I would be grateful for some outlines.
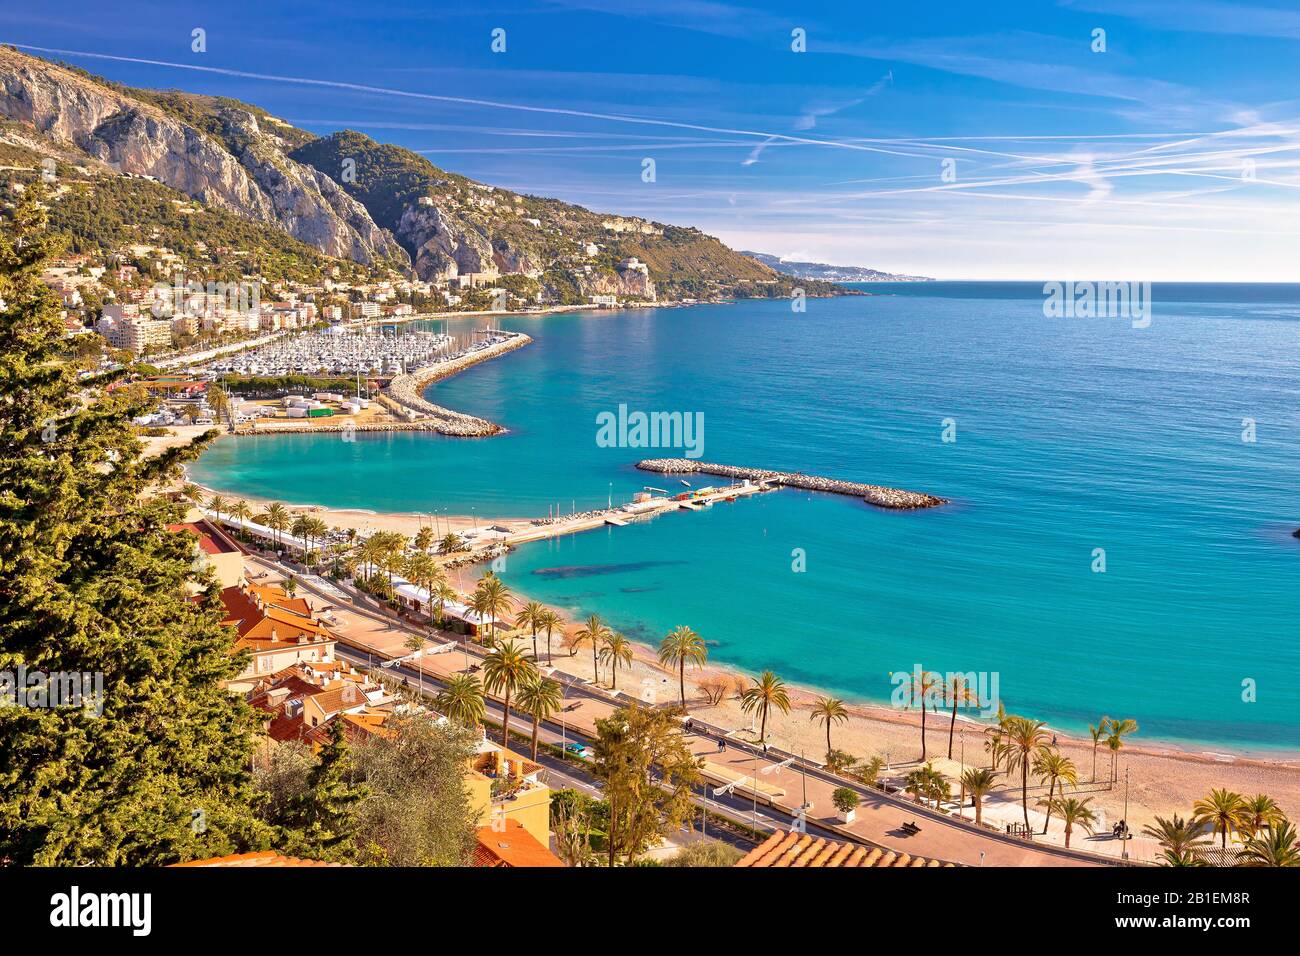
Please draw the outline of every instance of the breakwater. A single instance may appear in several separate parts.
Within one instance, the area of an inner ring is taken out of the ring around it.
[[[498,424],[436,405],[424,398],[422,392],[428,385],[456,374],[470,367],[531,343],[532,338],[521,333],[513,333],[507,338],[482,348],[473,350],[448,361],[436,363],[405,374],[396,376],[377,398],[384,407],[442,434],[460,437],[485,437],[501,433],[505,429]]]
[[[745,479],[758,483],[768,483],[800,489],[859,497],[868,503],[882,508],[902,510],[928,508],[946,504],[948,500],[933,495],[869,484],[851,482],[819,476],[718,464],[679,458],[641,460],[635,464],[639,470],[675,475],[699,473],[734,479]]]
[[[239,436],[264,436],[268,435],[381,432],[418,431],[438,431],[432,422],[416,421],[384,422],[361,424],[352,424],[349,419],[341,423],[333,422],[326,424],[296,425],[264,424],[260,426],[247,424],[237,426],[233,433]]]

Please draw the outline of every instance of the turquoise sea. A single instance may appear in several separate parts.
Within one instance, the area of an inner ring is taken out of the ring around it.
[[[1300,285],[1155,285],[1151,326],[1136,330],[1127,319],[1046,319],[1041,283],[920,283],[867,286],[872,296],[809,300],[804,314],[782,301],[566,315],[502,321],[535,337],[535,344],[430,388],[431,400],[506,424],[508,435],[471,441],[419,434],[290,436],[219,441],[194,467],[196,478],[229,492],[344,507],[505,517],[602,506],[650,485],[677,490],[668,478],[636,472],[631,463],[661,450],[597,447],[597,414],[618,409],[703,413],[705,460],[813,473],[931,492],[954,500],[936,511],[890,514],[854,499],[787,491],[526,546],[510,554],[504,576],[512,588],[583,615],[597,611],[630,636],[654,642],[676,624],[689,624],[712,643],[712,659],[865,700],[888,701],[891,672],[922,664],[931,671],[996,671],[1006,707],[1078,733],[1101,714],[1138,719],[1142,739],[1254,751],[1300,750],[1300,540],[1291,537],[1300,517]],[[956,441],[943,442],[944,419],[955,419]],[[1105,550],[1105,573],[1094,572],[1097,548]],[[806,556],[806,571],[793,571],[796,548]]]

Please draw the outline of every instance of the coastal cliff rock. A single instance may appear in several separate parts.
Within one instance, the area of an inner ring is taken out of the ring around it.
[[[252,111],[208,98],[169,94],[203,120],[206,128],[199,128],[165,108],[69,69],[0,47],[0,115],[28,125],[56,141],[68,143],[123,173],[150,177],[199,201],[278,228],[329,255],[367,262],[386,257],[405,258],[397,242],[375,224],[365,209],[328,177],[283,155],[279,136],[265,131]]]
[[[411,253],[416,274],[425,281],[442,281],[462,275],[488,272],[495,267],[495,253],[491,242],[485,232],[457,220],[435,205],[416,204],[404,208],[395,228],[395,235]]]

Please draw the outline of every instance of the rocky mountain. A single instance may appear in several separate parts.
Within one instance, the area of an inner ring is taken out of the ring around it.
[[[834,282],[935,281],[929,278],[888,273],[864,267],[831,265],[824,263],[792,261],[768,254],[746,251],[742,254],[765,264],[777,271],[794,277]]]
[[[398,146],[380,144],[355,131],[344,131],[307,142],[289,156],[339,180],[383,228],[391,230],[411,257],[416,273],[425,280],[445,280],[468,274],[516,274],[538,282],[552,301],[580,301],[591,295],[608,294],[637,298],[789,295],[793,285],[789,278],[698,231],[640,219],[600,214],[572,204],[493,187],[439,168],[421,156]],[[806,291],[824,294],[828,287]]]
[[[329,255],[367,263],[400,254],[394,239],[376,226],[364,208],[329,178],[311,167],[290,160],[284,153],[286,144],[267,115],[232,100],[194,98],[195,105],[201,101],[209,129],[199,128],[157,103],[71,69],[0,47],[0,115],[30,126],[52,140],[68,144],[124,173],[147,176],[202,202],[275,227]]]
[[[421,279],[444,281],[470,276],[472,284],[504,285],[519,297],[542,302],[577,303],[599,294],[639,300],[787,296],[795,289],[793,278],[694,229],[594,212],[572,204],[493,187],[441,169],[415,153],[348,130],[320,138],[281,121],[257,107],[231,99],[124,87],[77,69],[0,47],[0,117],[31,133],[30,139],[128,177],[146,177],[203,205],[280,231],[327,256],[416,273]],[[120,227],[121,209],[157,208],[162,195],[122,195],[124,190],[99,189],[116,197],[119,212],[109,217]],[[809,296],[842,292],[831,284],[805,280],[798,283]],[[93,231],[94,209],[77,219]],[[223,222],[223,238],[236,233]]]

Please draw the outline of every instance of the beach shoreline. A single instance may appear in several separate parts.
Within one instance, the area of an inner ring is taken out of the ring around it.
[[[357,508],[338,508],[307,502],[295,503],[280,501],[288,510],[307,512],[335,527],[356,529],[360,533],[395,530],[412,538],[423,526],[433,526],[443,534],[496,525],[517,534],[537,529],[532,518],[509,518],[497,519],[466,515],[439,515],[405,512],[386,512]],[[1126,742],[1124,752],[1154,757],[1170,757],[1206,765],[1226,765],[1229,760],[1235,764],[1292,767],[1300,774],[1300,745],[1294,750],[1262,751],[1214,743],[1146,738],[1140,743]],[[918,727],[920,716],[894,709],[876,700],[844,699],[852,715],[864,721]],[[691,670],[687,684],[712,677],[753,679],[743,669],[710,661],[703,670]],[[788,684],[793,697],[805,703],[834,692],[804,684]],[[661,672],[653,646],[631,638],[639,662]],[[244,500],[251,506],[265,506],[275,499],[238,494],[197,482],[207,492]],[[1054,728],[1049,721],[1046,728],[1065,740],[1091,748],[1091,741],[1071,732]],[[958,716],[958,726],[983,729],[988,723]],[[553,607],[570,624],[577,625],[580,619],[571,609]],[[560,535],[592,530],[590,521],[569,529],[557,529]],[[929,718],[936,723],[948,720],[942,714]],[[527,592],[516,592],[516,599],[528,600]]]
[[[1089,735],[1055,729],[1058,746],[1075,761],[1083,789],[1110,818],[1118,818],[1129,801],[1129,820],[1135,827],[1151,822],[1156,814],[1190,816],[1192,803],[1216,787],[1227,787],[1249,796],[1261,792],[1269,794],[1294,817],[1300,816],[1300,748],[1258,751],[1247,746],[1152,738],[1128,737],[1120,754],[1118,778],[1114,784],[1093,780],[1094,752],[1097,777],[1109,775],[1110,755],[1104,744],[1095,751]],[[286,505],[290,510],[308,512],[338,528],[354,528],[361,534],[393,530],[412,538],[421,527],[433,526],[438,535],[494,525],[505,529],[509,536],[567,534],[604,526],[599,515],[579,515],[553,526],[533,524],[543,518],[468,516],[329,507],[308,501]],[[845,698],[851,721],[834,729],[834,746],[860,759],[887,755],[894,768],[915,766],[920,750],[919,713],[896,709],[881,701]],[[789,716],[776,715],[769,729],[771,742],[785,750],[822,760],[825,749],[825,732],[809,718],[812,704],[827,691],[805,684],[787,684],[792,706]],[[711,707],[695,686],[711,678],[752,680],[753,676],[741,668],[711,661],[704,668],[687,671],[687,695],[693,716],[739,732],[750,724],[733,692]],[[619,675],[620,689],[651,687],[677,698],[677,677],[660,666],[654,646],[633,639],[634,663]],[[983,746],[985,723],[958,718],[957,730],[965,729],[967,765],[988,765]],[[929,758],[946,756],[950,714],[933,712],[928,716]],[[588,681],[594,677],[590,652],[568,656],[556,637],[556,666]],[[472,589],[482,565],[458,567],[449,577],[464,593]],[[236,494],[218,487],[206,489],[242,499],[257,508],[271,499]],[[555,607],[567,624],[576,624],[577,611]],[[525,589],[514,593],[517,602],[529,600]],[[1003,791],[1014,789],[1007,780]]]

